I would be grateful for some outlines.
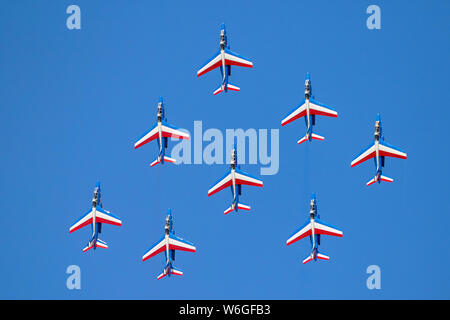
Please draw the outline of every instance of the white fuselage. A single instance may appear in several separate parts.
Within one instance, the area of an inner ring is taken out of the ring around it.
[[[158,136],[160,137],[158,137],[160,144],[160,157],[162,153],[163,144],[162,139],[162,124],[160,120],[159,119],[157,123],[158,131]]]
[[[376,167],[377,173],[380,167],[379,150],[379,142],[376,138],[375,141],[375,148],[376,156],[375,154],[376,162]]]
[[[93,232],[92,237],[94,238],[96,231],[96,208],[94,205],[93,210],[93,220],[92,218],[93,228],[92,227]]]
[[[236,189],[235,174],[235,170],[232,166],[231,171],[231,176],[233,192],[233,202],[232,206],[234,210],[237,200],[236,202],[237,196]]]
[[[309,80],[306,80],[305,83],[305,106],[306,110],[307,128],[307,137],[309,140],[310,122],[310,116],[309,103],[310,91],[310,87]]]
[[[225,64],[225,52],[223,48],[221,50],[222,69],[223,74],[222,85],[222,90],[226,89],[225,88],[226,73]]]

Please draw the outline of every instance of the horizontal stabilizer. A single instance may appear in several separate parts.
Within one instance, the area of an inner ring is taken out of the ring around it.
[[[106,249],[108,248],[108,245],[103,241],[99,239],[97,239],[96,243],[96,247],[98,247]],[[94,241],[91,241],[83,250],[83,252],[85,252],[93,248],[94,246]]]
[[[302,144],[304,142],[308,140],[306,136],[304,136],[304,137],[297,141],[297,144]]]
[[[305,264],[313,260],[313,255],[312,254],[308,256],[308,257],[303,260],[303,264]]]
[[[214,95],[218,95],[217,94],[222,92],[226,90],[236,91],[240,91],[240,88],[232,84],[229,83],[225,85],[221,85],[219,88],[214,91]]]
[[[183,272],[180,270],[176,268],[172,267],[170,270],[170,274],[173,275],[179,275],[179,276],[183,275]],[[159,280],[163,278],[168,275],[167,269],[166,269],[156,278]]]
[[[176,163],[176,160],[167,156],[164,156],[164,162],[175,163]],[[150,164],[151,167],[155,166],[157,164],[161,163],[161,159],[162,159],[160,155],[157,159]]]
[[[376,182],[377,181],[377,177],[375,177],[373,178],[365,184],[367,185],[368,186],[369,186]]]
[[[386,182],[392,182],[395,180],[391,178],[386,176],[381,175],[381,176],[380,180]]]
[[[323,260],[329,260],[330,258],[329,256],[319,253],[317,253],[317,258]]]
[[[159,280],[163,278],[168,274],[164,272],[162,273],[159,275],[158,275],[157,279]]]
[[[311,139],[323,141],[325,138],[322,136],[318,135],[314,133],[313,134],[312,132]],[[308,135],[305,135],[304,137],[297,141],[298,144],[302,144],[304,142],[308,140]]]
[[[312,133],[312,139],[323,141],[325,138],[322,136],[318,135],[314,133]]]
[[[322,254],[318,252],[317,251],[316,258],[318,259],[325,260],[329,260],[330,258],[329,256]],[[303,264],[305,264],[313,260],[314,258],[314,253],[312,253],[312,254],[303,260]]]
[[[247,210],[248,212],[251,208],[251,207],[245,204],[239,203],[238,202],[237,208],[243,210]],[[233,211],[234,209],[235,211],[235,207],[236,206],[232,205],[224,211],[224,214],[227,214]]]
[[[391,178],[386,176],[381,175],[380,177],[380,181],[388,182],[392,182],[391,183],[395,180]],[[376,176],[365,184],[368,186],[369,186],[378,181],[378,180],[377,176]]]

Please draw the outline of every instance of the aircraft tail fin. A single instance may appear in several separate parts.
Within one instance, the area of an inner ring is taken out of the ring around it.
[[[249,211],[251,208],[250,206],[242,203],[238,203],[237,205],[237,209],[245,210]],[[236,209],[235,205],[233,204],[223,212],[225,213],[223,214],[227,214],[231,212]]]
[[[228,83],[226,84],[221,86],[215,90],[213,94],[216,95],[226,90],[236,91],[240,91],[240,88],[235,85]]]
[[[161,156],[157,156],[159,157],[151,163],[150,166],[152,167],[162,162],[162,158]],[[164,156],[164,162],[175,163],[176,163],[176,160],[167,156]]]
[[[96,244],[95,246],[98,247],[106,249],[108,248],[108,245],[104,241],[97,238]],[[94,248],[94,244],[94,240],[93,240],[88,243],[88,244],[83,250],[83,252],[85,252],[93,248]]]
[[[395,180],[391,178],[383,175],[380,175],[379,181],[389,182],[393,182]],[[378,181],[378,176],[375,176],[375,177],[371,179],[371,180],[366,183],[367,186],[369,186]]]
[[[323,141],[325,139],[324,137],[314,133],[311,134],[311,139]],[[297,141],[298,144],[301,144],[306,141],[309,140],[308,135],[308,134],[304,136],[304,137]]]

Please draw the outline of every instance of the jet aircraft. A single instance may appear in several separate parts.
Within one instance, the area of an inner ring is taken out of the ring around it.
[[[306,135],[296,143],[300,144],[306,141],[312,141],[312,139],[319,140],[323,141],[325,138],[317,134],[313,133],[313,127],[315,124],[315,119],[316,115],[320,115],[332,117],[337,117],[337,112],[323,104],[316,101],[314,96],[312,96],[312,88],[311,81],[309,73],[307,72],[305,82],[305,99],[303,99],[299,106],[290,111],[288,115],[282,120],[281,125],[284,126],[289,123],[293,121],[302,117],[305,117],[306,131]]]
[[[157,139],[159,150],[159,154],[156,160],[155,160],[149,165],[152,167],[159,163],[164,164],[165,161],[172,163],[176,163],[176,160],[165,155],[165,150],[168,146],[168,138],[189,139],[189,134],[181,131],[178,128],[167,123],[167,118],[165,118],[164,106],[162,97],[160,97],[158,102],[157,117],[157,121],[152,128],[148,131],[135,143],[134,148],[136,149],[144,145],[153,140]]]
[[[166,260],[166,264],[163,271],[157,278],[158,280],[166,276],[177,275],[183,275],[183,272],[173,266],[173,260],[175,260],[175,250],[185,251],[192,252],[196,252],[196,247],[191,243],[179,237],[175,236],[175,232],[173,226],[173,217],[169,208],[167,217],[166,215],[165,228],[165,233],[163,237],[146,252],[142,259],[144,261],[162,252],[166,253],[165,254]]]
[[[214,96],[221,92],[226,92],[229,90],[236,91],[240,91],[240,88],[228,82],[231,75],[231,65],[253,68],[253,64],[250,60],[238,54],[231,51],[227,39],[225,24],[222,24],[221,28],[220,39],[220,47],[219,51],[198,70],[197,75],[199,77],[204,74],[218,67],[220,67],[222,82],[219,88],[214,91]]]
[[[237,213],[238,209],[246,210],[250,210],[250,206],[239,202],[239,197],[242,191],[242,185],[246,185],[262,187],[264,182],[242,171],[237,163],[237,156],[236,147],[235,145],[232,151],[231,158],[230,170],[226,173],[224,177],[217,181],[215,185],[208,190],[208,197],[230,186],[233,197],[233,201],[230,207],[224,211],[224,214],[227,214],[235,210]]]
[[[288,246],[308,236],[309,236],[312,248],[311,254],[303,260],[303,265],[313,260],[317,262],[317,259],[326,260],[330,260],[329,256],[319,253],[318,247],[319,247],[321,239],[321,235],[328,235],[340,237],[343,237],[343,232],[336,228],[331,225],[324,222],[319,219],[320,217],[317,211],[317,201],[314,193],[310,202],[310,216],[308,220],[300,228],[295,231],[287,241],[287,246]]]
[[[72,226],[69,231],[69,234],[81,228],[90,224],[91,225],[92,235],[91,239],[83,250],[85,252],[92,248],[96,249],[96,247],[104,248],[108,248],[108,245],[103,241],[98,238],[98,234],[100,234],[102,230],[102,223],[120,226],[122,225],[122,221],[117,217],[112,214],[108,211],[103,208],[101,200],[101,195],[100,182],[98,182],[94,190],[94,195],[92,201],[92,208],[89,209],[87,213],[78,219]]]
[[[367,186],[371,185],[376,182],[381,183],[381,181],[390,182],[395,181],[392,178],[382,175],[382,169],[385,165],[385,157],[391,157],[403,159],[407,159],[407,154],[400,149],[388,144],[384,141],[384,137],[382,133],[382,130],[380,114],[377,114],[375,125],[374,143],[370,145],[359,154],[351,163],[351,168],[369,159],[374,158],[376,168],[376,172],[375,177],[366,183]]]

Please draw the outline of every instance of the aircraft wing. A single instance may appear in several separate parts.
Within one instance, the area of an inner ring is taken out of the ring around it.
[[[250,60],[226,48],[224,51],[224,59],[225,65],[232,65],[252,68],[253,64]],[[198,70],[197,75],[198,77],[218,67],[222,66],[222,55],[220,50],[209,60]]]
[[[192,252],[196,252],[196,247],[191,243],[183,239],[176,236],[172,233],[169,233],[169,249],[172,250],[176,250]]]
[[[135,143],[134,148],[136,149],[157,138],[159,133],[158,132],[157,123],[155,123],[153,127],[148,131]]]
[[[305,100],[304,100],[300,103],[301,104],[289,112],[289,114],[282,120],[281,125],[283,126],[293,121],[306,115],[306,109]]]
[[[324,222],[316,218],[314,220],[314,224],[315,234],[330,235],[332,236],[343,237],[343,232],[340,230],[331,225]]]
[[[189,138],[189,134],[184,132],[183,132],[176,127],[171,125],[166,122],[163,121],[162,124],[161,129],[163,138],[164,137],[173,138],[184,139],[188,140]]]
[[[232,182],[231,175],[231,171],[229,170],[224,176],[215,183],[215,185],[208,190],[208,196],[210,196],[226,188],[227,187],[231,186]]]
[[[69,233],[71,233],[83,227],[92,223],[93,213],[93,209],[91,208],[90,207],[89,211],[79,218],[70,228]]]
[[[228,65],[232,65],[246,67],[252,68],[253,67],[253,63],[248,59],[236,53],[235,53],[230,50],[226,48],[225,51],[225,64]]]
[[[386,156],[404,159],[407,159],[407,154],[400,149],[388,144],[387,143],[383,141],[379,141],[379,146],[380,156]]]
[[[114,215],[110,212],[100,207],[97,207],[96,210],[96,222],[103,223],[120,226],[122,225],[122,221],[118,217]]]
[[[351,167],[353,167],[367,160],[372,158],[376,156],[375,144],[371,144],[360,153],[351,163]]]
[[[222,65],[221,52],[220,50],[209,60],[198,70],[197,75],[198,77]]]
[[[235,171],[235,180],[236,184],[249,185],[253,186],[257,186],[261,187],[263,186],[263,182],[255,177],[236,168]]]
[[[165,236],[164,236],[156,243],[146,252],[142,258],[142,261],[145,261],[150,258],[166,250],[166,243]]]
[[[338,115],[336,111],[323,104],[318,102],[311,98],[309,100],[309,104],[310,114],[316,115],[320,115],[333,117],[337,117]]]
[[[311,224],[309,218],[305,223],[304,225],[303,225],[293,233],[287,241],[287,245],[289,245],[298,241],[312,234],[311,229]]]

